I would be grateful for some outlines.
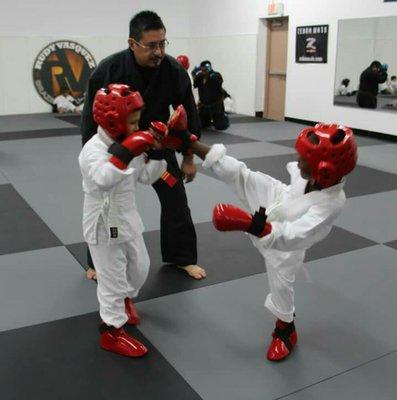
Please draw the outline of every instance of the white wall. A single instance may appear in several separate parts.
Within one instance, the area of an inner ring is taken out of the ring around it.
[[[349,125],[357,128],[371,130],[396,135],[397,115],[380,111],[365,110],[334,106],[333,101],[337,39],[337,24],[339,19],[375,17],[397,15],[397,3],[384,3],[380,0],[284,0],[284,13],[289,16],[289,35],[285,116],[301,119],[329,122],[333,121]],[[214,66],[222,72],[229,71],[232,62],[240,70],[238,76],[246,75],[242,82],[237,82],[237,75],[227,73],[225,77],[225,85],[238,89],[232,93],[238,100],[237,112],[244,112],[254,116],[254,111],[261,111],[263,103],[264,71],[264,59],[260,49],[260,42],[265,43],[260,27],[259,18],[266,16],[267,0],[253,0],[233,3],[228,0],[200,0],[192,8],[197,18],[192,19],[190,28],[193,36],[206,37],[208,49],[212,48],[215,41],[214,36],[226,38],[230,37],[237,45],[235,51],[230,52],[229,48],[218,48],[214,60]],[[295,64],[295,34],[297,25],[329,24],[328,64]],[[254,38],[250,35],[255,35],[258,46],[248,45],[249,56],[246,49],[242,57],[237,50],[244,37]],[[205,58],[204,54],[193,54],[197,60]],[[227,64],[220,64],[220,53],[223,59],[227,58]],[[247,94],[246,86],[253,89]],[[221,53],[229,51],[226,55]]]
[[[397,3],[384,3],[380,1],[366,0],[351,0],[347,2],[343,0],[326,1],[315,0],[297,1],[289,0],[287,10],[290,15],[290,32],[287,87],[286,116],[310,120],[330,122],[334,121],[357,128],[381,132],[396,135],[395,127],[397,123],[397,114],[375,111],[336,106],[333,105],[333,99],[337,44],[337,27],[338,19],[371,17],[397,15]],[[297,25],[329,24],[328,64],[320,65],[311,64],[307,65],[294,63],[295,31]],[[312,6],[303,8],[302,4],[308,4]]]
[[[51,112],[51,106],[40,97],[34,86],[32,76],[33,63],[36,57],[40,52],[48,43],[65,38],[64,36],[42,36],[38,37],[0,37],[0,115],[5,114],[17,114]],[[127,46],[127,35],[118,37],[79,37],[69,36],[68,38],[81,44],[89,50],[95,59],[97,63],[110,54],[126,48]],[[188,40],[181,38],[170,38],[169,53],[175,55],[186,51],[188,44]]]
[[[254,115],[255,111],[261,111],[263,102],[265,38],[261,18],[266,17],[267,0],[251,0],[236,2],[228,0],[128,0],[86,2],[71,0],[55,5],[49,0],[30,2],[19,0],[1,0],[0,5],[0,44],[1,70],[0,113],[37,112],[40,99],[35,92],[30,92],[30,105],[23,105],[16,99],[23,90],[31,91],[33,85],[30,80],[31,67],[36,51],[52,40],[70,37],[86,45],[97,60],[123,47],[128,30],[128,22],[132,14],[143,9],[153,9],[161,15],[168,29],[168,36],[171,40],[170,54],[186,53],[190,55],[193,64],[207,58],[213,62],[214,67],[223,74],[226,88],[236,98],[236,112]],[[286,99],[286,116],[295,118],[320,121],[335,121],[359,128],[395,134],[394,128],[397,124],[397,114],[347,108],[333,105],[333,99],[337,42],[337,24],[339,19],[375,17],[397,15],[397,3],[384,3],[380,0],[283,0],[285,15],[289,15],[289,33]],[[298,25],[329,24],[328,64],[295,64],[295,32]],[[15,96],[8,91],[18,89]]]
[[[133,15],[142,10],[154,10],[161,16],[167,27],[170,36],[185,37],[189,29],[189,0],[97,0],[93,1],[73,0],[56,1],[50,0],[0,0],[0,36],[55,36],[76,37],[87,36],[92,37],[115,36],[126,37],[128,33],[128,22]]]
[[[42,112],[49,112],[52,108],[37,93],[32,81],[32,69],[34,60],[42,48],[51,42],[64,39],[74,40],[87,48],[94,57],[97,63],[106,56],[127,47],[128,30],[129,21],[133,14],[144,9],[152,9],[160,14],[167,28],[167,35],[171,42],[168,52],[176,55],[186,51],[188,44],[186,37],[188,33],[189,2],[182,0],[144,0],[134,1],[118,0],[113,2],[101,0],[95,2],[86,2],[71,0],[55,3],[49,0],[28,2],[20,0],[1,0],[0,5],[0,114],[16,114]]]

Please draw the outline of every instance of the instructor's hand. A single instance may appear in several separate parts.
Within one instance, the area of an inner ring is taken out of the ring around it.
[[[193,161],[193,156],[185,156],[182,161],[181,168],[183,179],[185,179],[185,183],[188,183],[194,180],[195,176],[196,176],[197,168]]]

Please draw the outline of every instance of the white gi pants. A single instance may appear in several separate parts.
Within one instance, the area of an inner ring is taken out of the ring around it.
[[[302,266],[305,254],[305,250],[292,251],[290,252],[280,251],[270,248],[268,249],[255,245],[264,257],[265,261],[270,292],[267,296],[265,302],[265,307],[269,309],[276,317],[286,322],[292,322],[294,318],[295,307],[294,304],[294,292],[295,274]],[[280,181],[268,176],[263,176],[261,180],[262,191],[261,192],[261,201],[268,210],[277,205],[280,200],[284,187]],[[259,243],[253,238],[254,243]]]
[[[124,298],[135,298],[146,280],[149,271],[150,259],[142,235],[123,243],[113,244],[107,244],[108,236],[102,223],[98,223],[98,245],[89,244],[89,247],[95,268],[97,272],[97,295],[100,309],[99,311],[103,322],[110,326],[118,328],[122,327],[128,319],[125,310]]]

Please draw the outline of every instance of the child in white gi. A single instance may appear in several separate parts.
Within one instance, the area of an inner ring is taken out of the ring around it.
[[[102,320],[100,342],[102,348],[122,355],[134,357],[141,356],[147,353],[146,347],[124,331],[123,327],[126,323],[136,325],[140,320],[131,298],[137,296],[148,275],[149,265],[149,258],[142,234],[144,229],[135,201],[135,189],[138,181],[150,185],[154,183],[166,169],[165,161],[147,161],[144,152],[150,149],[159,147],[158,141],[147,131],[137,131],[141,110],[144,104],[139,92],[132,92],[128,85],[112,84],[106,89],[99,89],[94,100],[93,111],[94,118],[98,125],[98,132],[84,146],[78,158],[83,179],[84,202],[83,221],[84,237],[89,247],[96,268],[98,285],[97,292]]]
[[[60,94],[54,99],[53,104],[56,108],[56,111],[61,114],[69,112],[75,112],[79,114],[81,113],[82,106],[76,106],[75,100],[71,95],[69,90],[65,89],[66,90],[62,90]]]
[[[270,291],[266,299],[265,305],[277,318],[273,339],[267,352],[267,358],[272,361],[279,361],[288,356],[297,342],[297,335],[294,324],[294,287],[295,273],[302,266],[306,250],[316,243],[324,239],[329,233],[335,220],[342,211],[345,201],[345,195],[343,189],[346,175],[355,168],[357,157],[357,147],[352,131],[348,128],[337,125],[328,125],[318,124],[313,128],[305,128],[298,137],[295,145],[300,161],[288,163],[287,169],[291,177],[291,184],[287,185],[265,174],[249,170],[245,164],[226,154],[226,148],[221,144],[214,144],[211,148],[199,142],[190,143],[190,150],[204,160],[203,167],[212,169],[219,179],[231,185],[245,206],[252,214],[246,212],[232,205],[220,204],[214,208],[213,221],[216,228],[223,231],[241,230],[248,232],[254,245],[264,257],[266,265]]]

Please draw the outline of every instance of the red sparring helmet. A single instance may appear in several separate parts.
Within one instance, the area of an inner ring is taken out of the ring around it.
[[[355,167],[357,160],[357,145],[352,131],[350,128],[335,124],[326,125],[318,123],[313,127],[306,128],[301,131],[295,143],[295,148],[298,153],[311,167],[311,176],[318,184],[324,188],[330,187],[336,183],[344,176],[351,172]]]
[[[190,65],[189,58],[185,55],[179,55],[176,59],[183,67],[186,70],[188,70]]]
[[[93,116],[96,123],[106,130],[110,137],[114,140],[126,132],[126,121],[129,114],[133,112],[141,109],[144,105],[143,99],[138,91],[132,91],[128,85],[120,84],[109,84],[107,89],[103,88],[98,90],[94,99],[93,112]]]

